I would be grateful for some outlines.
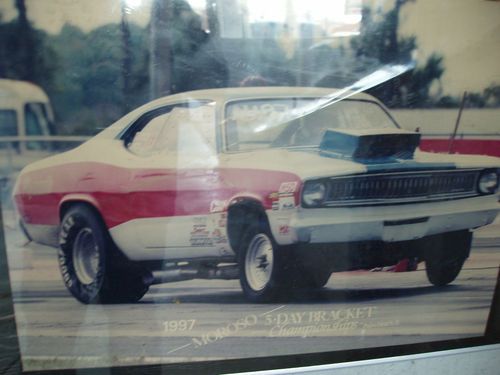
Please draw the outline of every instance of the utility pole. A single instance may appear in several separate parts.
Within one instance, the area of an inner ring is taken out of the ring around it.
[[[218,7],[217,0],[206,0],[206,10],[208,25],[211,37],[219,37],[220,29],[218,18]]]
[[[36,67],[35,64],[35,44],[32,27],[27,17],[27,12],[25,0],[15,0],[15,6],[18,12],[17,25],[18,29],[17,38],[18,42],[17,49],[19,69],[19,78],[24,80],[33,81],[35,80],[35,76],[34,72]]]
[[[467,100],[467,91],[464,91],[461,102],[459,110],[457,119],[456,120],[454,129],[452,134],[450,137],[448,145],[448,154],[450,154],[453,152],[453,148],[456,136],[458,132],[459,127],[462,114],[464,108]]]
[[[152,100],[171,93],[171,80],[172,60],[169,25],[171,18],[172,7],[171,0],[153,0],[151,11],[150,34],[150,99]]]
[[[122,62],[121,66],[122,78],[123,107],[124,113],[127,113],[131,108],[131,89],[130,80],[132,65],[132,60],[131,41],[130,30],[127,17],[127,6],[125,0],[121,0],[121,21],[120,26],[122,42]]]

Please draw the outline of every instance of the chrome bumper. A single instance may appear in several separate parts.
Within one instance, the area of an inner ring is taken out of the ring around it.
[[[418,239],[426,236],[459,230],[477,228],[491,223],[495,218],[500,208],[497,195],[428,203],[342,208],[329,208],[307,209],[300,208],[288,215],[287,233],[283,233],[284,217],[269,211],[272,232],[278,243],[284,245],[298,242],[307,243],[328,243],[378,240],[388,242],[394,242]],[[280,221],[279,227],[273,223],[273,219],[276,215]]]

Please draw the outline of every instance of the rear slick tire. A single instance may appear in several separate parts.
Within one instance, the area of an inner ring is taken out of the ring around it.
[[[59,241],[58,261],[64,284],[72,295],[83,304],[127,303],[139,301],[148,290],[151,277],[149,272],[130,263],[123,255],[119,253],[109,235],[99,215],[89,206],[82,204],[77,204],[69,209],[64,216],[61,225]]]

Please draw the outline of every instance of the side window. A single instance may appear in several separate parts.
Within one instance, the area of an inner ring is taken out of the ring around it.
[[[31,104],[25,104],[25,113],[26,135],[33,136],[39,135],[43,135],[43,130],[35,109]]]
[[[25,131],[27,136],[37,136],[50,135],[49,121],[44,103],[27,103],[24,107]],[[32,150],[38,150],[47,149],[50,145],[45,141],[31,141],[26,143],[27,149]]]
[[[16,111],[12,110],[0,110],[0,136],[18,136],[18,128],[16,115]]]
[[[50,122],[47,111],[46,105],[43,103],[27,103],[24,107],[24,116],[26,135],[29,136],[36,136],[49,135],[51,134],[50,127]],[[49,143],[46,141],[31,141],[26,143],[26,148],[30,150],[44,150],[49,147]]]
[[[202,154],[207,152],[212,154],[215,150],[215,105],[211,103],[187,103],[179,105],[164,107],[145,114],[131,127],[131,132],[125,135],[125,142],[130,151],[141,156],[148,156],[168,152],[185,153],[195,153]]]
[[[18,136],[18,131],[17,114],[15,110],[5,110],[1,109],[0,112],[0,137]],[[12,147],[16,150],[19,150],[19,142],[15,142],[9,143],[2,142],[0,145],[0,149],[8,147]]]
[[[169,112],[160,114],[152,118],[138,131],[134,135],[133,139],[128,145],[129,150],[134,153],[145,156],[150,155],[154,152],[156,143],[166,123],[166,121],[169,116]]]

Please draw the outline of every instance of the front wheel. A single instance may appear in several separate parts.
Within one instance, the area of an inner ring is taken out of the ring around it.
[[[468,231],[447,233],[430,239],[427,248],[425,257],[426,265],[426,273],[429,281],[436,286],[444,286],[454,281],[462,269],[463,265],[469,254],[472,240],[472,234]]]
[[[238,254],[239,258],[240,272],[240,283],[246,298],[253,302],[267,302],[277,298],[281,293],[285,285],[285,270],[283,249],[277,245],[269,231],[265,228],[254,228],[250,225],[243,237],[243,244]]]
[[[59,266],[65,285],[72,295],[79,301],[86,304],[97,303],[109,303],[136,302],[148,291],[151,276],[147,271],[133,265],[119,253],[108,234],[101,219],[93,209],[85,205],[78,204],[70,208],[62,220],[60,234],[60,248],[58,254]]]
[[[324,287],[328,282],[330,278],[332,273],[329,269],[326,269],[319,267],[311,270],[307,269],[299,276],[303,287],[319,289]]]

